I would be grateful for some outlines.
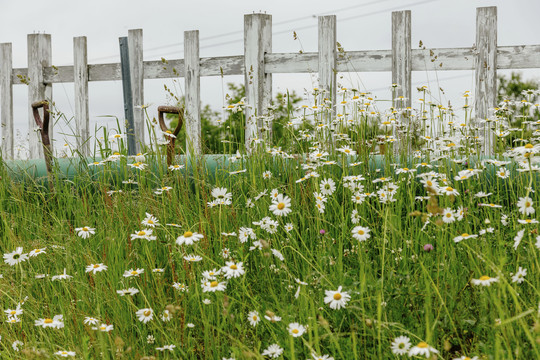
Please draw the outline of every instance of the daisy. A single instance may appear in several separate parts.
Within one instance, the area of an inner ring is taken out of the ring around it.
[[[334,358],[328,355],[324,355],[320,356],[315,353],[312,353],[313,360],[334,360]]]
[[[525,279],[524,278],[527,274],[527,269],[525,269],[520,266],[516,274],[512,276],[512,282],[522,283]]]
[[[517,250],[518,246],[519,246],[524,235],[525,230],[523,229],[519,231],[518,232],[514,238],[514,244],[513,246],[514,250]]]
[[[446,223],[453,223],[456,219],[454,215],[454,211],[453,210],[449,208],[445,208],[443,211],[442,218],[443,222]]]
[[[16,250],[10,253],[3,254],[4,262],[12,266],[16,265],[22,262],[27,260],[29,258],[28,254],[23,254],[23,247],[17,247]]]
[[[190,254],[192,255],[187,255],[183,257],[184,259],[185,260],[191,262],[198,262],[203,260],[203,259],[201,256],[197,255]]]
[[[449,186],[445,187],[442,187],[438,189],[444,194],[449,196],[451,195],[458,196],[459,194],[459,192],[453,188]]]
[[[370,239],[370,233],[369,235],[370,230],[369,228],[360,226],[357,226],[353,228],[352,232],[352,236],[359,241],[366,241],[369,237]]]
[[[164,268],[155,268],[151,270],[153,271],[151,272],[159,274],[164,273],[165,269],[164,271]]]
[[[70,356],[72,357],[76,356],[76,353],[73,351],[58,351],[53,354],[62,357],[66,357]]]
[[[203,290],[203,292],[208,292],[225,291],[226,289],[226,282],[219,282],[216,280],[210,281],[202,280],[201,286]]]
[[[272,175],[271,171],[264,171],[262,175],[263,179],[271,179]]]
[[[139,170],[144,170],[148,165],[145,163],[140,162],[136,162],[132,164],[128,164],[129,167],[135,168]]]
[[[248,313],[248,320],[253,327],[257,326],[257,325],[260,321],[261,320],[258,312],[256,311],[252,311]]]
[[[171,320],[172,318],[172,316],[169,310],[164,310],[161,316],[162,321],[167,322]]]
[[[125,139],[127,137],[123,134],[118,134],[118,133],[109,136],[109,141],[114,142]]]
[[[98,325],[96,324],[100,321],[98,319],[91,317],[85,317],[83,321],[84,324],[87,325]]]
[[[91,264],[85,268],[87,273],[91,272],[94,274],[97,272],[105,271],[109,268],[107,266],[101,263],[99,264]]]
[[[335,309],[338,310],[343,307],[344,308],[351,297],[347,292],[342,292],[342,286],[339,286],[336,291],[326,290],[325,295],[324,302],[329,305],[331,309]]]
[[[98,330],[104,332],[109,332],[113,330],[114,328],[114,327],[111,323],[110,325],[104,324],[102,324],[98,327],[100,328],[91,328],[94,330]]]
[[[64,315],[57,315],[52,318],[46,318],[35,320],[35,326],[40,326],[44,328],[49,328],[47,327],[59,329],[64,327],[63,316]]]
[[[268,356],[272,358],[277,358],[283,353],[284,349],[282,348],[277,344],[272,344],[266,349],[262,352],[263,357],[264,356]]]
[[[188,286],[182,283],[174,282],[176,283],[173,283],[172,287],[182,292],[188,292]]]
[[[471,358],[471,357],[466,356],[462,356],[458,358],[454,358],[453,360],[479,360],[478,356],[475,356]]]
[[[153,228],[157,226],[159,226],[159,220],[155,217],[152,215],[148,213],[146,213],[146,218],[141,221],[141,224],[147,227],[149,227]]]
[[[4,310],[4,311],[8,317],[18,317],[23,314],[23,309],[22,309],[20,304],[18,304],[16,308],[17,309],[10,309]]]
[[[539,223],[538,220],[534,219],[518,219],[517,221],[521,224],[537,224]]]
[[[139,269],[133,270],[135,269],[130,269],[126,271],[125,271],[123,275],[123,276],[127,278],[130,277],[137,277],[141,274],[144,273],[144,269]]]
[[[153,241],[157,239],[157,237],[152,235],[153,230],[151,229],[144,229],[132,234],[131,235],[131,240],[140,239],[145,239],[148,241]]]
[[[205,237],[203,235],[196,232],[186,231],[183,235],[179,236],[176,240],[176,244],[181,245],[191,245],[196,242]]]
[[[410,339],[406,336],[400,336],[396,338],[395,338],[391,345],[391,349],[393,354],[398,355],[403,355],[407,354],[411,346],[411,344]]]
[[[409,357],[416,356],[424,356],[428,358],[433,354],[437,354],[438,352],[436,349],[430,346],[425,342],[420,342],[415,346],[410,349],[408,353]]]
[[[276,315],[272,312],[271,311],[267,311],[265,316],[263,317],[267,320],[274,323],[277,322],[281,321],[281,317],[280,317]]]
[[[315,205],[317,209],[319,212],[319,213],[323,214],[325,210],[325,206],[323,202],[317,200]]]
[[[472,279],[471,282],[472,285],[483,286],[490,286],[492,283],[497,282],[498,282],[498,277],[493,278],[486,275],[484,275],[479,278],[480,279]]]
[[[229,191],[225,188],[214,188],[211,193],[212,196],[216,199],[222,199],[231,200],[232,198],[232,193],[228,192]]]
[[[463,240],[471,238],[475,238],[479,236],[476,234],[472,234],[464,233],[456,237],[454,237],[453,241],[457,243]]]
[[[95,228],[92,228],[84,226],[85,227],[77,228],[74,230],[76,231],[78,236],[84,239],[86,239],[90,237],[91,235],[95,234]]]
[[[298,323],[290,323],[288,327],[289,334],[294,337],[299,337],[301,336],[305,333],[306,329],[303,325],[301,325]]]
[[[182,165],[174,164],[176,165],[171,165],[167,168],[172,171],[177,171],[182,169],[186,166]]]
[[[121,296],[129,295],[132,296],[140,292],[139,291],[139,290],[135,288],[132,287],[132,288],[118,290],[115,292]]]
[[[163,351],[168,350],[172,352],[176,346],[177,345],[172,344],[170,345],[165,345],[162,347],[156,347],[156,350],[161,351]]]
[[[60,280],[68,280],[72,278],[73,276],[67,274],[66,272],[66,268],[64,268],[63,274],[52,276],[51,280],[53,281]]]
[[[44,254],[46,249],[47,248],[36,248],[28,253],[29,257],[35,257],[41,254]]]
[[[274,215],[279,216],[286,216],[292,211],[291,206],[291,199],[288,197],[281,194],[277,194],[279,195],[277,197],[273,199],[273,203],[270,205],[269,209]]]
[[[504,168],[499,168],[499,169],[496,174],[499,178],[505,179],[509,177],[510,175],[510,171],[508,169]]]
[[[532,207],[533,203],[532,199],[529,197],[520,197],[518,203],[517,201],[518,211],[524,215],[530,215],[535,213],[535,209]]]
[[[142,308],[144,309],[139,309],[136,313],[136,315],[141,322],[146,323],[152,320],[153,320],[153,310],[150,308]]]
[[[218,270],[214,268],[213,270],[208,270],[203,272],[202,275],[206,280],[215,280],[217,275],[221,274],[221,270]]]
[[[224,277],[228,279],[239,277],[245,273],[245,271],[243,268],[243,263],[241,262],[236,263],[232,261],[228,261],[227,263],[226,261],[226,266],[222,267],[222,271],[224,272]]]

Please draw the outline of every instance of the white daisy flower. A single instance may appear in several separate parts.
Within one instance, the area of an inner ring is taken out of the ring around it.
[[[425,342],[420,342],[415,346],[410,349],[408,353],[409,357],[418,356],[423,356],[429,359],[432,354],[437,354],[438,352],[437,350],[429,345]]]
[[[366,241],[369,237],[370,239],[370,233],[369,235],[370,230],[369,228],[361,226],[357,226],[352,229],[352,236],[359,241]]]
[[[396,338],[392,341],[391,347],[392,353],[396,355],[403,355],[407,354],[411,346],[411,344],[410,339],[406,336],[400,336]]]
[[[294,337],[298,337],[302,336],[305,332],[306,330],[305,326],[302,325],[298,323],[290,323],[288,326],[288,330],[290,335]]]
[[[342,292],[342,286],[339,286],[336,291],[326,290],[325,295],[324,302],[329,305],[331,309],[339,310],[340,308],[344,308],[351,297],[347,292]]]
[[[23,254],[23,247],[17,247],[16,250],[10,253],[3,254],[4,262],[10,265],[11,266],[13,266],[25,261],[29,258],[29,254]]]
[[[186,231],[183,235],[179,236],[176,240],[176,244],[181,245],[191,245],[200,240],[205,236],[196,232]]]
[[[90,237],[91,235],[95,234],[95,228],[91,228],[86,226],[83,227],[74,229],[76,231],[78,236],[84,239],[86,239]]]
[[[153,320],[153,310],[150,308],[142,308],[144,309],[139,309],[136,313],[136,315],[141,322],[146,323],[152,320]]]

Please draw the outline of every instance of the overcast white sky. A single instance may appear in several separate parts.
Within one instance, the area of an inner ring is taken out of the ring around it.
[[[391,11],[412,10],[412,47],[417,48],[420,39],[428,47],[470,47],[475,41],[475,28],[476,6],[498,6],[498,45],[540,44],[540,0],[377,0],[306,1],[280,0],[265,1],[253,0],[232,1],[200,0],[196,1],[132,0],[47,0],[0,0],[0,42],[12,42],[14,68],[27,67],[27,34],[38,32],[52,34],[52,58],[55,65],[69,65],[73,63],[73,37],[87,35],[89,64],[119,62],[118,37],[127,36],[128,29],[142,28],[144,38],[144,60],[183,58],[183,31],[199,29],[201,42],[201,57],[243,54],[243,14],[261,11],[273,15],[273,52],[298,52],[301,44],[293,39],[292,33],[296,30],[304,51],[317,51],[317,15],[337,14],[337,39],[347,51],[378,49],[391,49]],[[91,128],[97,123],[115,125],[115,121],[99,118],[100,115],[115,115],[123,119],[122,85],[120,81],[89,83]],[[473,73],[468,71],[438,72],[438,84],[434,73],[413,72],[413,84],[428,84],[435,89],[439,86],[445,88],[446,98],[459,105],[461,92],[473,89]],[[374,90],[379,99],[387,99],[389,94],[385,90],[391,83],[391,73],[360,73],[345,76],[342,83],[349,86],[364,86],[368,90]],[[312,88],[309,74],[274,74],[274,91],[295,90],[301,94],[303,88]],[[145,102],[154,104],[149,110],[153,114],[158,106],[167,102],[163,84],[174,87],[173,79],[145,80]],[[222,80],[214,77],[201,79],[202,102],[219,109],[223,103]],[[14,105],[15,127],[22,132],[27,132],[27,94],[25,85],[15,85],[14,90]],[[69,118],[73,116],[73,84],[55,84],[53,90],[53,97],[59,109]],[[540,79],[540,68],[521,72],[528,78]],[[242,82],[243,76],[225,77],[225,82]]]

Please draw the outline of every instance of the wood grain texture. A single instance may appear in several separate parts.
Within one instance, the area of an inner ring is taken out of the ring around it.
[[[405,97],[405,107],[411,107],[411,80],[412,62],[411,39],[411,11],[400,11],[392,12],[392,83],[399,85],[395,95]]]
[[[473,125],[480,127],[479,134],[483,139],[483,152],[486,156],[492,153],[495,139],[494,134],[490,129],[488,124],[479,124],[480,121],[486,119],[490,116],[490,110],[496,106],[497,87],[497,14],[496,7],[483,7],[477,8],[476,25],[476,38],[477,56],[475,62],[475,117]]]
[[[89,111],[88,80],[87,47],[87,37],[76,37],[73,39],[74,45],[74,64],[73,68],[74,84],[74,94],[75,118],[77,137],[77,149],[83,156],[90,156]]]
[[[272,32],[271,15],[263,14],[250,14],[244,16],[244,74],[246,101],[245,115],[246,119],[245,136],[246,147],[249,151],[252,147],[252,140],[264,136],[261,132],[263,125],[262,115],[266,114],[271,101],[272,87],[272,79],[271,74],[267,74],[265,70],[265,53],[271,53]]]
[[[330,15],[326,16],[318,16],[318,63],[319,87],[327,92],[326,97],[330,98],[332,104],[336,104],[337,84],[337,19],[335,15]],[[335,107],[332,106],[332,113],[335,114]],[[331,120],[329,117],[327,121],[329,125]]]
[[[135,153],[140,153],[141,145],[145,143],[145,115],[144,111],[141,107],[144,103],[144,77],[143,54],[143,33],[142,29],[134,29],[128,31],[128,45],[129,51],[130,73],[132,87],[134,124],[135,144]]]
[[[28,52],[28,104],[29,154],[30,159],[43,158],[43,150],[41,138],[39,131],[35,131],[36,125],[30,105],[37,101],[47,100],[52,102],[52,84],[45,84],[43,75],[45,67],[51,67],[52,54],[51,45],[51,36],[48,34],[29,34],[27,38]],[[49,135],[51,143],[51,151],[53,151],[54,144],[53,139],[53,127],[54,119],[51,119],[49,126]]]
[[[189,155],[198,155],[202,154],[201,133],[200,100],[200,69],[199,46],[199,30],[184,32],[184,47],[185,65],[184,69],[185,81],[185,114],[184,114],[186,130],[186,148]]]
[[[13,114],[13,92],[12,69],[12,43],[2,43],[0,46],[0,112],[1,134],[1,157],[5,160],[13,159],[14,155],[14,137]]]

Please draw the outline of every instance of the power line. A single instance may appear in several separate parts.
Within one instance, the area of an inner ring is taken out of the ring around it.
[[[273,23],[272,26],[277,26],[294,22],[315,18],[321,15],[331,13],[337,13],[357,8],[365,7],[376,4],[380,4],[392,0],[377,0],[324,12],[317,13],[309,16],[305,16]],[[200,41],[210,40],[229,36],[239,34],[243,34],[243,29],[234,31],[200,38]],[[368,16],[401,8],[402,7],[396,7],[359,15],[342,19],[340,21],[350,20],[350,19]],[[145,53],[151,52],[157,50],[165,49],[171,47],[180,47],[185,43],[181,42],[145,49]],[[279,35],[285,33],[289,33],[296,30],[301,30],[318,26],[316,24],[312,24],[306,26],[300,27],[293,30],[286,30],[273,33],[273,35]],[[244,39],[238,39],[234,40],[203,46],[201,48],[217,47],[218,46],[225,45],[241,41]],[[119,55],[112,55],[103,57],[95,58],[90,60],[91,62],[101,60],[117,58]],[[414,6],[420,4],[440,0],[428,0],[421,2],[404,6]],[[175,50],[177,51],[167,53],[162,55],[169,55],[183,52],[180,50]]]

